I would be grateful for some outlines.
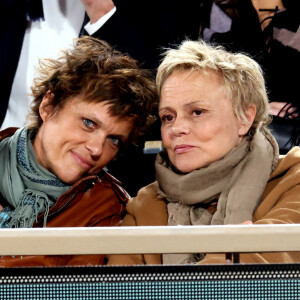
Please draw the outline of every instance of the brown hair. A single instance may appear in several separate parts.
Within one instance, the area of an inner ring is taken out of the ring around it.
[[[137,61],[126,55],[114,49],[107,43],[101,40],[87,36],[74,39],[74,47],[71,49],[63,50],[58,60],[50,59],[41,60],[38,66],[38,74],[34,81],[32,88],[33,99],[30,112],[27,118],[27,127],[32,129],[38,131],[43,122],[39,113],[39,107],[44,96],[49,89],[55,96],[53,102],[54,107],[58,110],[70,99],[78,95],[84,95],[84,100],[89,101],[98,102],[107,101],[110,106],[110,111],[113,116],[119,116],[120,118],[135,117],[135,125],[130,137],[130,142],[136,142],[138,136],[143,133],[154,120],[154,110],[157,106],[157,93],[154,80],[152,73],[140,67]]]

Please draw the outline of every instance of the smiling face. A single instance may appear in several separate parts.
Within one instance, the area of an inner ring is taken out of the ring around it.
[[[126,142],[133,128],[134,123],[134,119],[120,119],[109,114],[109,107],[106,102],[97,103],[84,101],[83,96],[77,96],[67,101],[63,107],[57,112],[51,104],[51,98],[55,96],[49,92],[45,96],[40,106],[40,115],[44,121],[37,134],[33,144],[37,160],[45,168],[56,175],[62,181],[68,184],[73,184],[85,176],[96,174],[104,168],[116,155],[121,143]]]
[[[170,75],[164,83],[162,87],[159,108],[159,115],[162,122],[161,130],[163,142],[171,162],[180,171],[185,173],[207,166],[213,162],[218,160],[225,156],[229,151],[239,144],[242,138],[247,132],[249,127],[244,125],[234,114],[232,104],[226,93],[222,76],[211,70],[204,71],[194,71],[190,73],[189,71],[176,72]]]

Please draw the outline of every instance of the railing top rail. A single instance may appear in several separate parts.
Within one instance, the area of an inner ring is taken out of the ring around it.
[[[158,253],[195,253],[199,252],[208,253],[243,252],[266,252],[289,251],[300,251],[300,224],[274,224],[270,225],[242,225],[208,226],[166,226],[112,227],[96,227],[90,228],[82,227],[70,228],[66,227],[60,228],[0,229],[0,255],[45,255],[83,254]]]

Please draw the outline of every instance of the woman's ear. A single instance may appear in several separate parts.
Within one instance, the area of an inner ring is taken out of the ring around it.
[[[39,113],[43,121],[44,121],[50,117],[51,117],[54,115],[55,111],[53,103],[54,97],[55,95],[49,89],[44,96],[39,107]]]
[[[253,123],[256,115],[256,107],[252,102],[245,111],[245,115],[247,120],[247,122],[242,121],[240,126],[239,133],[240,136],[243,136],[247,134]]]

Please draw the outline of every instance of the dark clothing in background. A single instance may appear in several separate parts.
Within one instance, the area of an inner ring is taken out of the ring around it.
[[[203,1],[206,3],[203,7],[203,15],[200,33],[201,37],[208,42],[224,46],[228,51],[235,52],[241,52],[249,55],[259,63],[263,63],[264,59],[265,42],[263,36],[259,19],[256,11],[252,4],[252,0],[240,0],[228,1],[224,2],[230,4],[222,4],[223,1],[215,1],[211,0],[209,1]],[[217,5],[221,11],[214,19],[211,13],[213,5]],[[209,39],[205,38],[205,34],[207,29],[219,27],[219,31],[215,30],[211,30],[211,35]],[[222,15],[224,19],[230,19],[231,23],[229,27],[222,30],[222,24],[224,28],[227,21],[222,22]],[[213,24],[214,21],[219,24]]]
[[[15,74],[17,68],[22,47],[23,40],[27,24],[26,14],[27,10],[26,1],[14,0],[0,0],[0,10],[2,15],[0,19],[0,85],[1,89],[0,98],[0,126],[4,119],[8,105],[9,98]]]
[[[291,102],[299,108],[300,106],[299,78],[298,72],[300,68],[300,11],[289,7],[288,9],[276,12],[268,26],[264,29],[265,38],[267,42],[266,49],[267,56],[266,63],[266,79],[270,101],[285,102]],[[293,68],[296,72],[296,75],[292,70]]]
[[[286,9],[279,10],[275,13],[270,22],[264,31],[266,43],[266,51],[265,74],[266,84],[269,94],[270,102],[283,102],[285,106],[289,106],[284,116],[273,116],[272,121],[270,125],[271,131],[277,140],[279,145],[281,154],[285,154],[294,146],[300,146],[300,97],[299,86],[300,52],[300,4],[296,2],[284,2]]]

